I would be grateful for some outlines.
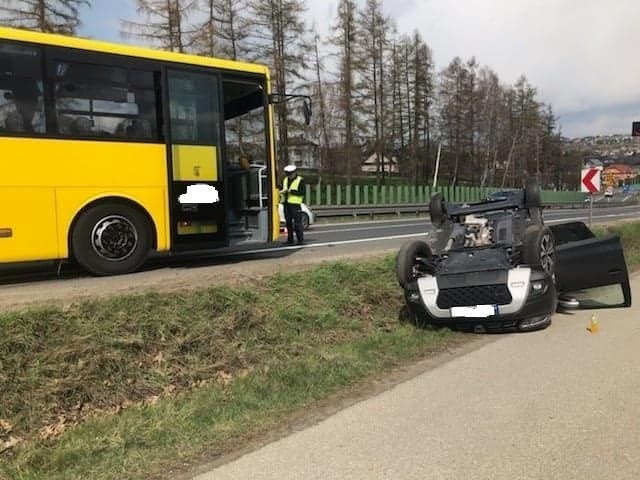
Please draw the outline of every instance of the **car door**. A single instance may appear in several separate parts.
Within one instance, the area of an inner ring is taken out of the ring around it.
[[[572,222],[550,226],[556,241],[556,260],[555,273],[557,290],[561,296],[577,300],[577,309],[631,307],[631,295],[627,268],[620,239],[618,235],[608,235],[597,238],[583,222]]]

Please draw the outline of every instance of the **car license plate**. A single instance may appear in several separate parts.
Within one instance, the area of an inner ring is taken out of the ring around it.
[[[456,307],[451,307],[451,316],[454,317],[481,318],[485,318],[494,315],[498,315],[498,305],[476,305],[478,306]]]

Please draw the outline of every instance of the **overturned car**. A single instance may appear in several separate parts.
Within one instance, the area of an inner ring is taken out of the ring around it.
[[[403,245],[396,258],[396,276],[405,293],[406,313],[413,322],[479,332],[526,331],[546,328],[551,322],[552,314],[559,309],[630,307],[631,297],[627,269],[619,237],[615,235],[596,237],[582,221],[546,226],[543,221],[539,190],[535,181],[529,180],[523,190],[516,190],[502,196],[493,195],[485,200],[471,203],[447,203],[440,194],[435,194],[430,201],[430,215],[434,231],[427,234],[427,241],[413,240]]]

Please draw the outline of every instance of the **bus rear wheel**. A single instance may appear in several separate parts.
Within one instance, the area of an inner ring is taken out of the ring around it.
[[[91,208],[83,213],[78,219],[72,232],[71,245],[73,257],[83,268],[96,275],[103,276],[130,273],[140,267],[147,257],[152,245],[152,236],[151,227],[147,218],[139,209],[124,204],[112,203],[106,203]]]

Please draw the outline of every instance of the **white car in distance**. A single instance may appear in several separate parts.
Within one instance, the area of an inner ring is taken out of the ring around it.
[[[302,211],[301,215],[302,219],[303,229],[306,230],[313,224],[315,220],[314,215],[312,211],[306,204],[302,203],[301,206]],[[285,227],[286,223],[284,213],[284,208],[282,202],[279,205],[279,212],[278,210],[280,221],[280,225]]]

